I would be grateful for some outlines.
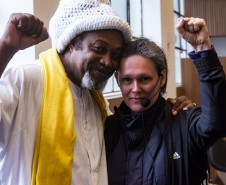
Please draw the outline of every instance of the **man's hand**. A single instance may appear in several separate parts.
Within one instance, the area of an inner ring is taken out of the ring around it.
[[[31,46],[39,43],[47,39],[48,35],[47,28],[42,25],[44,25],[42,21],[36,17],[30,14],[18,13],[16,13],[11,15],[8,22],[4,33],[1,39],[1,41],[4,45],[5,47],[9,49],[13,52],[27,48]]]
[[[0,39],[0,75],[1,76],[7,65],[17,51],[20,50],[25,49],[31,46],[39,43],[45,40],[49,37],[48,34],[47,29],[43,26],[43,22],[36,17],[30,14],[28,14],[17,13],[11,15],[8,22],[5,30],[1,38]]]
[[[167,100],[170,104],[172,107],[172,113],[173,115],[177,115],[178,112],[183,110],[187,110],[192,107],[196,106],[196,104],[194,103],[185,96],[181,96],[174,99],[170,98],[167,99]]]
[[[195,51],[196,52],[200,51],[205,50],[211,49],[211,44],[206,23],[204,19],[196,18],[190,17],[192,18],[179,18],[177,21],[176,28],[182,38],[189,43],[190,43]]]

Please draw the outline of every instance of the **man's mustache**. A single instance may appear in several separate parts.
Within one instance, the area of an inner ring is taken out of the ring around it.
[[[93,70],[91,69],[97,70],[103,73],[111,75],[114,73],[115,69],[108,67],[105,66],[101,64],[97,64],[91,63],[88,65],[88,70]]]

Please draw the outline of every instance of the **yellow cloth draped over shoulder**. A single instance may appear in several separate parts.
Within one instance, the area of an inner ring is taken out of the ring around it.
[[[55,49],[50,49],[40,54],[40,63],[41,61],[44,77],[44,88],[42,104],[36,140],[36,142],[33,160],[32,174],[31,181],[32,185],[70,185],[71,183],[74,143],[76,136],[74,130],[74,112],[72,95],[70,89],[69,80],[59,57]],[[101,112],[103,124],[107,116],[106,105],[102,94],[95,91],[91,91],[92,96],[97,102]]]

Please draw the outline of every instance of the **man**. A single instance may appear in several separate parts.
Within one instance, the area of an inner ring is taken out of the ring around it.
[[[107,174],[103,133],[103,124],[108,113],[105,101],[100,91],[104,88],[107,80],[118,67],[118,60],[123,44],[131,39],[131,31],[129,25],[117,16],[111,7],[108,0],[61,0],[59,6],[50,22],[50,34],[54,48],[41,53],[38,61],[20,61],[5,70],[6,65],[17,51],[38,43],[48,38],[47,30],[39,19],[29,14],[12,14],[0,43],[0,56],[1,60],[0,69],[2,76],[0,83],[0,160],[0,184],[8,185],[17,184],[21,185],[36,184],[83,184],[87,185],[92,184],[103,185],[107,184]]]

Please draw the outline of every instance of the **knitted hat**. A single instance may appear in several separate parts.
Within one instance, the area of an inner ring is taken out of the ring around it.
[[[78,34],[88,31],[108,29],[115,29],[120,30],[126,42],[131,40],[132,36],[130,27],[127,22],[123,21],[112,8],[110,4],[109,0],[60,0],[59,6],[50,21],[49,27],[49,31],[52,42],[52,47],[57,49],[58,53],[62,53],[69,44]]]

